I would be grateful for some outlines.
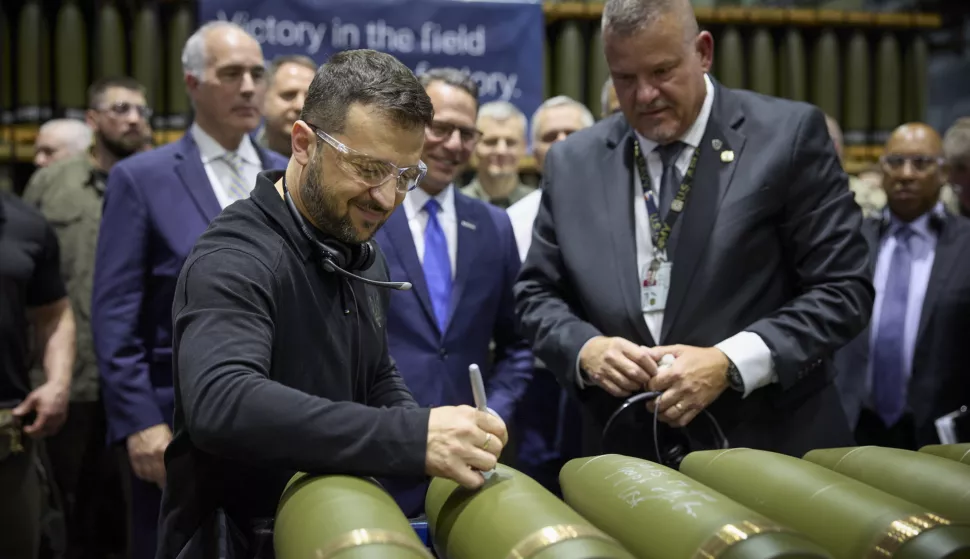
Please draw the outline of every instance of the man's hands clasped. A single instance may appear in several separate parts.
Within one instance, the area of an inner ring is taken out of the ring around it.
[[[651,412],[659,406],[660,420],[671,425],[681,427],[687,425],[703,410],[716,400],[728,386],[727,377],[729,361],[726,355],[717,348],[705,348],[682,345],[650,347],[640,346],[622,338],[597,337],[592,339],[582,348],[579,358],[581,368],[592,382],[615,397],[625,398],[636,392],[643,390],[664,392],[655,400],[646,405]],[[674,358],[670,366],[657,366],[666,354]]]
[[[728,386],[727,373],[729,361],[726,355],[717,348],[704,348],[681,345],[658,347],[649,349],[650,355],[658,361],[665,355],[672,355],[674,359],[671,365],[660,368],[659,372],[648,384],[649,390],[664,392],[655,401],[648,403],[648,409],[652,412],[658,406],[661,420],[673,426],[682,427],[688,424],[702,411],[717,399]]]
[[[606,337],[600,336],[592,339],[583,346],[579,357],[580,367],[591,381],[615,397],[625,398],[645,388],[652,377],[656,376],[658,370],[656,361],[647,348],[618,337]]]
[[[488,471],[494,468],[503,449],[508,441],[507,429],[504,421],[495,415],[477,410],[469,406],[432,408],[429,418],[426,458],[426,473],[432,476],[450,479],[466,488],[475,489],[483,485],[485,480],[480,471]]]

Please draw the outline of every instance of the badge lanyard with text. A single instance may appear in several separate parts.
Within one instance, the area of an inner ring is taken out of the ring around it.
[[[671,263],[666,260],[667,243],[673,227],[684,209],[691,190],[692,182],[700,151],[699,147],[695,149],[681,183],[671,205],[665,220],[661,221],[660,214],[652,189],[645,158],[641,152],[639,142],[634,140],[634,157],[644,194],[654,251],[654,257],[647,270],[642,272],[642,311],[664,311],[670,280]]]

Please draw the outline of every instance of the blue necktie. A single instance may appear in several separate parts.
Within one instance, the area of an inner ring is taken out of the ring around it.
[[[872,392],[875,409],[887,427],[892,427],[901,417],[905,408],[907,389],[907,381],[904,371],[904,339],[912,259],[909,242],[913,232],[908,226],[898,228],[895,234],[896,245],[892,254],[887,279],[882,297],[879,323],[872,354]]]
[[[448,316],[452,286],[451,267],[447,242],[442,228],[437,218],[437,214],[440,209],[439,203],[433,198],[427,201],[424,208],[428,215],[428,221],[425,232],[425,246],[423,262],[423,268],[433,308],[440,330],[444,332]]]

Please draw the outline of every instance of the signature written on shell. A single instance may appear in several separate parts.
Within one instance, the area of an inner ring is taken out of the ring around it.
[[[698,518],[698,512],[705,503],[715,503],[719,500],[711,495],[695,482],[686,478],[673,479],[669,472],[645,462],[629,462],[604,478],[614,482],[612,486],[618,490],[616,496],[632,509],[643,503],[651,503],[664,502],[669,504],[672,511],[686,514],[693,518]]]

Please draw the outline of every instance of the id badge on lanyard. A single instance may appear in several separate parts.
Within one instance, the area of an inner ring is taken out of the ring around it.
[[[683,210],[690,192],[694,172],[700,149],[695,149],[686,174],[672,204],[666,220],[661,220],[658,207],[652,191],[649,186],[650,180],[646,168],[646,162],[639,148],[639,143],[634,139],[634,156],[643,189],[649,224],[654,250],[654,259],[641,270],[641,307],[643,312],[653,312],[665,310],[671,282],[672,263],[666,259],[667,242],[674,224]]]
[[[672,266],[670,262],[656,258],[642,270],[641,305],[643,312],[661,311],[665,309],[669,290]]]

